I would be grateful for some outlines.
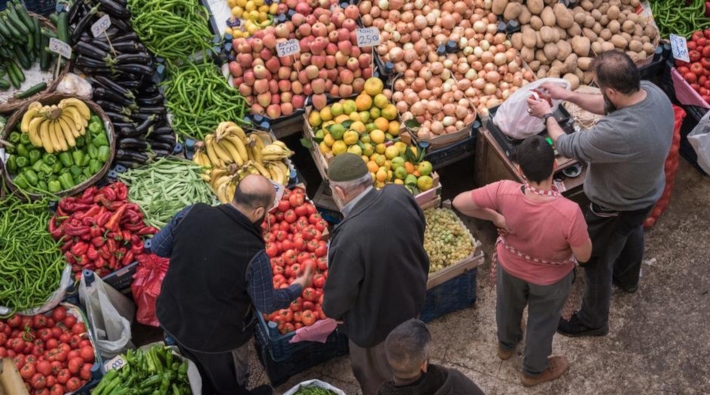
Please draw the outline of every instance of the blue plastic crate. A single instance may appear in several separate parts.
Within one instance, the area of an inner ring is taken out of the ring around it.
[[[477,269],[472,269],[427,291],[426,301],[420,319],[425,322],[429,322],[434,320],[447,314],[473,306],[476,300],[477,277]]]
[[[473,129],[471,136],[461,141],[444,148],[428,152],[424,159],[430,162],[435,170],[436,170],[463,159],[473,156],[475,153],[477,129]]]

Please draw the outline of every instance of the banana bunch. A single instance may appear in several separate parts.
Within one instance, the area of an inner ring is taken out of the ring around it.
[[[232,122],[221,122],[215,132],[206,136],[204,142],[199,143],[193,158],[194,162],[205,168],[202,178],[212,186],[221,202],[226,203],[232,200],[236,186],[240,180],[250,174],[259,174],[283,185],[287,185],[290,177],[290,172],[284,160],[293,153],[284,144],[277,140],[266,145],[264,140],[271,141],[269,134],[264,132],[253,132],[248,135],[236,124]]]
[[[37,147],[43,147],[47,153],[62,152],[68,150],[76,145],[76,138],[83,136],[91,115],[89,107],[79,99],[73,98],[62,99],[57,105],[44,106],[38,102],[31,103],[22,118],[20,128],[23,133],[28,133],[31,143]]]

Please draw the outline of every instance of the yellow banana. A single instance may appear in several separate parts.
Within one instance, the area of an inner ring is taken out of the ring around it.
[[[244,166],[244,159],[239,152],[236,146],[230,141],[225,139],[219,143],[222,148],[228,152],[234,163],[235,163],[239,166]]]
[[[62,100],[59,104],[59,108],[73,107],[77,109],[82,117],[87,120],[89,119],[91,115],[89,107],[82,101],[78,99],[74,98],[68,98]]]
[[[66,107],[63,111],[62,116],[67,116],[71,118],[77,130],[80,130],[88,126],[88,121],[81,116],[78,110],[74,107]]]
[[[261,152],[256,145],[254,145],[250,147],[250,148],[253,154],[254,160],[259,163],[263,163],[263,156],[261,153]]]
[[[47,153],[52,154],[54,151],[51,141],[49,130],[50,125],[54,121],[46,120],[40,124],[40,136],[42,143],[42,145]]]
[[[220,159],[215,152],[214,148],[211,144],[213,141],[213,135],[208,135],[205,139],[205,146],[208,157],[213,167],[225,167],[225,165]]]
[[[41,117],[40,108],[35,107],[33,108],[29,108],[25,113],[22,118],[20,128],[23,133],[28,133],[30,126],[32,120],[38,117]]]
[[[282,161],[278,161],[276,162],[272,162],[273,165],[279,168],[282,172],[284,177],[283,180],[283,185],[287,185],[290,178],[290,170],[286,164]]]
[[[36,101],[34,102],[32,102],[28,107],[28,109],[38,108],[42,108],[42,104]]]
[[[273,163],[272,162],[269,166],[269,170],[275,175],[272,179],[277,182],[283,185],[285,185],[284,180],[286,179],[281,169]]]
[[[284,160],[285,159],[283,155],[277,155],[271,154],[269,155],[264,155],[262,156],[263,162],[280,162]]]
[[[39,147],[43,146],[40,134],[39,133],[39,128],[42,123],[46,120],[45,118],[40,116],[41,117],[36,117],[31,120],[28,126],[28,130],[27,132],[31,142],[33,146]]]
[[[248,161],[251,157],[248,152],[245,146],[243,141],[238,137],[233,135],[225,135],[225,139],[234,145],[243,161]]]
[[[193,156],[193,161],[202,167],[210,167],[211,163],[210,165],[209,159],[205,156],[206,154],[201,150],[196,150]]]
[[[276,145],[282,147],[286,152],[290,152],[290,150],[286,145],[286,144],[279,140],[276,140],[271,144]]]
[[[233,123],[228,127],[227,127],[225,131],[225,135],[232,135],[237,137],[241,140],[243,141],[247,138],[246,137],[245,133],[242,128],[237,125]]]
[[[230,199],[227,198],[227,184],[225,183],[220,185],[217,189],[217,195],[220,202],[224,204],[229,203]]]
[[[49,141],[52,147],[53,151],[57,152],[61,152],[61,146],[55,132],[56,121],[52,120],[49,125],[48,127]]]
[[[226,164],[228,164],[234,162],[234,161],[227,151],[222,148],[216,141],[217,140],[212,140],[211,144],[215,153],[220,160]]]
[[[69,147],[75,147],[76,143],[75,139],[71,131],[74,129],[74,124],[69,124],[63,116],[58,119],[59,128],[65,140]]]
[[[62,152],[67,151],[69,148],[67,143],[64,137],[59,121],[55,120],[52,125],[51,133],[50,135],[53,139],[53,145],[55,139],[59,146],[59,150],[55,145],[55,151]]]
[[[285,157],[289,156],[289,152],[284,150],[280,145],[270,144],[265,147],[261,152],[263,156],[270,155],[278,155],[284,157]]]
[[[227,198],[231,199],[232,198],[234,197],[236,190],[236,183],[234,182],[230,182],[227,186]]]
[[[254,161],[253,162],[252,160],[251,165],[255,167],[261,175],[265,177],[270,178],[270,174],[268,170],[266,170],[262,164]]]
[[[200,176],[202,179],[202,180],[208,183],[209,183],[211,179],[209,175],[205,174],[203,174]]]
[[[59,119],[63,121],[68,127],[70,133],[74,139],[79,137],[83,134],[84,126],[80,123],[77,125],[72,115],[66,111],[62,113]]]

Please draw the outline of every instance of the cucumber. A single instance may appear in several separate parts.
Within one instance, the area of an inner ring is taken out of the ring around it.
[[[13,68],[14,72],[20,83],[24,82],[25,80],[25,76],[22,70],[18,64],[16,62],[12,61],[11,64]]]
[[[57,38],[57,34],[54,32],[50,30],[43,28],[41,30],[42,35],[47,37],[50,38]]]
[[[1,70],[0,71],[0,78],[4,77],[7,73],[7,70],[3,69]]]
[[[62,12],[58,14],[57,33],[57,37],[64,42],[71,45],[69,31],[68,21],[68,17],[67,12]]]
[[[11,84],[7,80],[3,79],[0,79],[0,90],[2,90],[4,91],[10,88]]]
[[[41,30],[38,18],[34,17],[36,18],[32,18],[34,29],[34,39],[35,49],[34,49],[37,54],[39,54],[41,43]]]
[[[51,63],[52,56],[48,50],[49,42],[49,37],[43,34],[41,37],[41,43],[40,47],[41,47],[39,56],[41,61],[39,61],[41,70],[45,71],[49,70]]]
[[[13,96],[18,99],[22,99],[30,97],[34,95],[47,88],[47,84],[46,82],[42,82],[37,84],[22,92],[18,92]]]
[[[34,24],[31,17],[29,15],[25,8],[23,7],[21,3],[17,2],[14,6],[19,18],[24,24],[28,29],[31,32],[34,28]]]
[[[9,20],[17,30],[21,33],[23,38],[24,38],[31,33],[27,26],[23,23],[18,14],[15,7],[8,5],[7,10],[9,11],[8,16]]]
[[[23,69],[27,70],[31,68],[32,64],[27,56],[25,52],[25,48],[19,47],[21,46],[16,46],[14,50],[14,54],[15,54],[18,61],[22,67]]]
[[[8,74],[10,81],[12,85],[15,89],[19,89],[21,85],[21,82],[18,76],[15,68],[14,61],[10,60],[6,63],[8,66]]]
[[[56,26],[58,23],[58,14],[55,12],[54,12],[49,15],[49,17],[50,21]]]
[[[19,30],[15,28],[15,27],[12,23],[11,24],[7,15],[3,15],[2,19],[6,28],[10,31],[11,36],[14,41],[23,42],[24,42],[23,37]]]
[[[28,39],[26,44],[25,45],[26,55],[28,55],[28,56],[34,53],[34,34],[32,33],[28,35]]]
[[[0,17],[0,35],[1,35],[8,41],[14,38],[14,37],[7,26],[6,25],[4,21]]]

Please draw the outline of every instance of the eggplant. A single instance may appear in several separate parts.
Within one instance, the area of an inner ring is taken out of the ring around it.
[[[132,109],[124,107],[110,101],[100,100],[95,101],[104,111],[117,113],[119,114],[126,115],[130,116],[132,113]]]
[[[115,60],[118,65],[133,63],[138,64],[151,65],[152,61],[152,57],[148,53],[144,52],[141,52],[133,54],[123,54],[116,56]]]
[[[143,153],[126,149],[119,149],[116,153],[116,158],[120,160],[124,160],[136,162],[141,164],[146,163],[148,159],[147,155],[143,154]]]
[[[176,135],[172,134],[158,134],[152,133],[146,138],[150,141],[172,144],[174,145],[177,141]]]
[[[103,41],[97,40],[93,40],[93,39],[88,43],[95,47],[102,50],[108,54],[111,50],[111,48],[108,44],[108,43]]]
[[[101,99],[114,102],[123,106],[128,106],[135,105],[135,103],[132,99],[122,96],[111,90],[100,87],[93,90],[93,97],[96,99]]]
[[[171,149],[169,150],[155,149],[154,148],[153,153],[156,157],[166,157],[171,155],[173,150]]]
[[[90,26],[94,22],[94,18],[98,10],[99,6],[91,7],[82,18],[78,21],[71,34],[70,38],[72,42],[77,42]]]
[[[123,41],[125,42],[112,43],[114,49],[118,52],[125,54],[139,53],[145,51],[145,47],[141,44],[135,41]]]
[[[141,113],[139,108],[139,112],[135,113],[132,115],[132,119],[136,122],[141,123],[148,119],[152,120],[155,124],[159,123],[163,121],[163,117],[162,116],[157,114],[153,114]]]
[[[131,129],[136,129],[134,128],[138,125],[134,123],[113,123],[114,128],[119,130],[124,128]]]
[[[98,0],[101,10],[113,17],[124,20],[130,18],[131,14],[129,10],[125,7],[113,0]]]
[[[171,127],[169,126],[164,126],[156,128],[155,128],[151,135],[151,136],[156,135],[162,135],[173,134],[173,131]]]
[[[118,130],[118,134],[121,138],[125,138],[141,136],[142,134],[143,133],[139,132],[136,131],[134,126],[129,126],[131,127],[122,127]]]
[[[174,147],[174,144],[159,142],[149,141],[150,146],[153,151],[158,150],[165,150],[172,151]]]
[[[153,75],[154,71],[152,67],[144,64],[129,63],[127,64],[120,64],[115,66],[115,69],[126,72],[131,73],[135,73],[143,75]]]
[[[140,167],[141,163],[137,163],[129,160],[116,160],[115,163],[122,166],[126,168],[135,168]]]
[[[137,89],[143,83],[139,81],[127,80],[121,80],[116,82],[119,85],[125,88],[133,90]]]
[[[121,36],[113,38],[112,36],[111,41],[112,45],[115,44],[130,41],[138,42],[140,40],[135,32],[131,32],[131,33],[122,34]]]
[[[89,43],[79,41],[74,47],[74,51],[81,55],[100,61],[104,62],[105,59],[109,57],[109,53],[101,49],[94,46]]]
[[[144,94],[149,95],[156,94],[160,92],[160,90],[157,84],[153,83],[152,79],[147,86],[143,86],[140,88],[140,92]]]
[[[111,112],[106,112],[106,115],[111,119],[112,123],[131,123],[133,120],[129,117],[123,114]]]
[[[156,106],[152,107],[141,107],[140,110],[141,113],[158,114],[164,114],[166,110],[164,106]]]
[[[105,88],[125,97],[132,99],[136,98],[132,91],[123,87],[112,80],[107,78],[103,76],[95,76],[94,79],[101,85]]]
[[[110,68],[103,60],[99,60],[88,57],[86,55],[80,54],[76,59],[76,64],[82,66],[92,68]]]
[[[67,15],[68,25],[72,25],[78,22],[83,15],[89,10],[84,1],[76,1],[70,8]]]
[[[136,149],[136,148],[144,150],[149,147],[148,143],[144,140],[136,138],[120,138],[118,145],[119,149]]]
[[[149,131],[148,130],[155,122],[155,118],[150,118],[150,117],[144,120],[136,127],[136,131],[144,134]]]
[[[124,32],[128,32],[132,31],[131,27],[130,26],[127,22],[126,20],[118,18],[110,17],[112,27],[113,26],[115,26],[120,30]]]
[[[136,100],[137,104],[142,105],[148,106],[159,105],[164,103],[164,99],[163,95],[159,94],[156,95],[152,97],[140,97],[136,98]]]

